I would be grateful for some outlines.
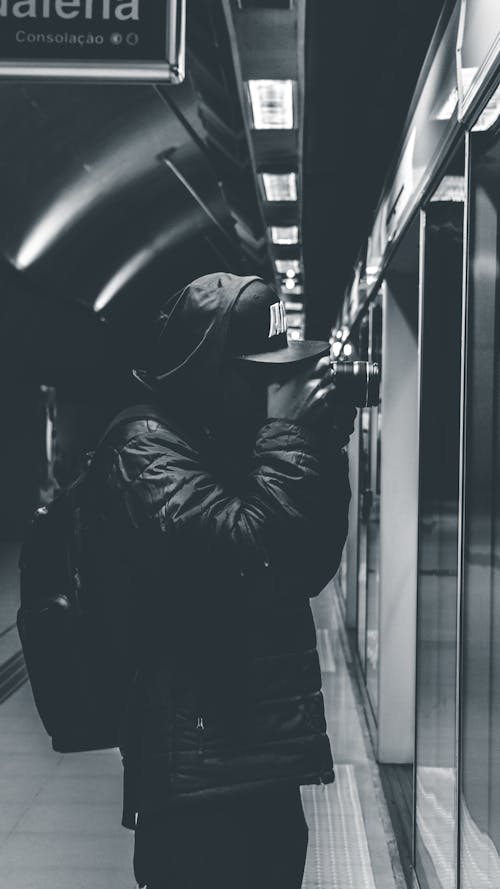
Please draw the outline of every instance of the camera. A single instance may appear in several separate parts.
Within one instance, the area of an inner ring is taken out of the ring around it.
[[[380,369],[378,364],[370,362],[360,361],[346,362],[332,361],[331,365],[334,382],[342,397],[351,402],[356,407],[375,407],[380,403]]]

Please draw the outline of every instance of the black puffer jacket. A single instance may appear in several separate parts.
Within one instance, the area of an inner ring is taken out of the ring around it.
[[[259,280],[222,273],[201,277],[164,304],[148,356],[148,370],[140,376],[161,402],[167,419],[135,421],[119,426],[96,455],[105,521],[98,527],[102,552],[110,554],[110,568],[121,563],[124,600],[137,604],[136,649],[140,663],[123,744],[125,755],[125,821],[133,827],[133,812],[160,810],[168,798],[198,799],[229,790],[249,789],[276,782],[304,783],[333,780],[332,761],[325,723],[315,632],[309,602],[336,572],[346,535],[349,492],[346,459],[338,447],[304,427],[282,420],[266,421],[258,432],[243,427],[253,413],[247,400],[221,399],[230,376],[232,311],[243,291]],[[205,425],[218,430],[218,438],[201,431]]]
[[[203,797],[226,790],[249,789],[275,782],[313,783],[333,781],[332,757],[326,731],[315,630],[309,602],[337,571],[346,534],[349,488],[345,455],[306,428],[284,420],[268,420],[258,432],[249,472],[236,491],[233,477],[208,436],[155,420],[141,420],[122,425],[98,457],[104,470],[109,527],[118,539],[129,582],[133,576],[144,624],[138,631],[144,641],[127,731],[124,737],[126,802],[124,822],[133,827],[132,812],[159,810],[169,797]]]

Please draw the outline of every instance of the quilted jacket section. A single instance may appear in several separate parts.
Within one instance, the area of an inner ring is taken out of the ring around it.
[[[259,431],[250,462],[244,473],[237,473],[208,434],[176,429],[156,420],[138,420],[122,425],[112,442],[105,442],[97,456],[103,472],[103,500],[107,514],[102,537],[120,534],[126,578],[142,616],[137,627],[140,658],[123,740],[127,812],[159,810],[171,796],[186,800],[278,782],[308,783],[333,781],[332,757],[326,730],[315,630],[309,602],[337,572],[347,532],[349,493],[346,455],[305,427],[283,420],[268,420]]]

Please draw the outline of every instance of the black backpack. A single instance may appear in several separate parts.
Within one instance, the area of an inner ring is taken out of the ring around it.
[[[37,710],[56,752],[74,752],[119,747],[137,660],[134,639],[136,620],[118,569],[114,570],[112,552],[105,553],[110,565],[99,571],[93,561],[92,541],[99,537],[98,518],[92,506],[92,489],[94,457],[86,469],[67,489],[61,490],[50,504],[36,510],[21,550],[20,559],[20,606],[17,617],[17,625]],[[150,405],[139,405],[122,411],[107,429],[95,453],[123,422],[141,419],[164,419],[162,412]]]

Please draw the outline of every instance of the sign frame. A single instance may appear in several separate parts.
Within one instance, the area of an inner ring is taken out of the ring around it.
[[[24,59],[0,59],[0,81],[22,82],[27,81],[95,83],[166,83],[177,85],[183,82],[185,76],[186,12],[186,0],[144,0],[144,2],[164,2],[166,10],[165,60],[91,60],[45,59],[36,60]]]

